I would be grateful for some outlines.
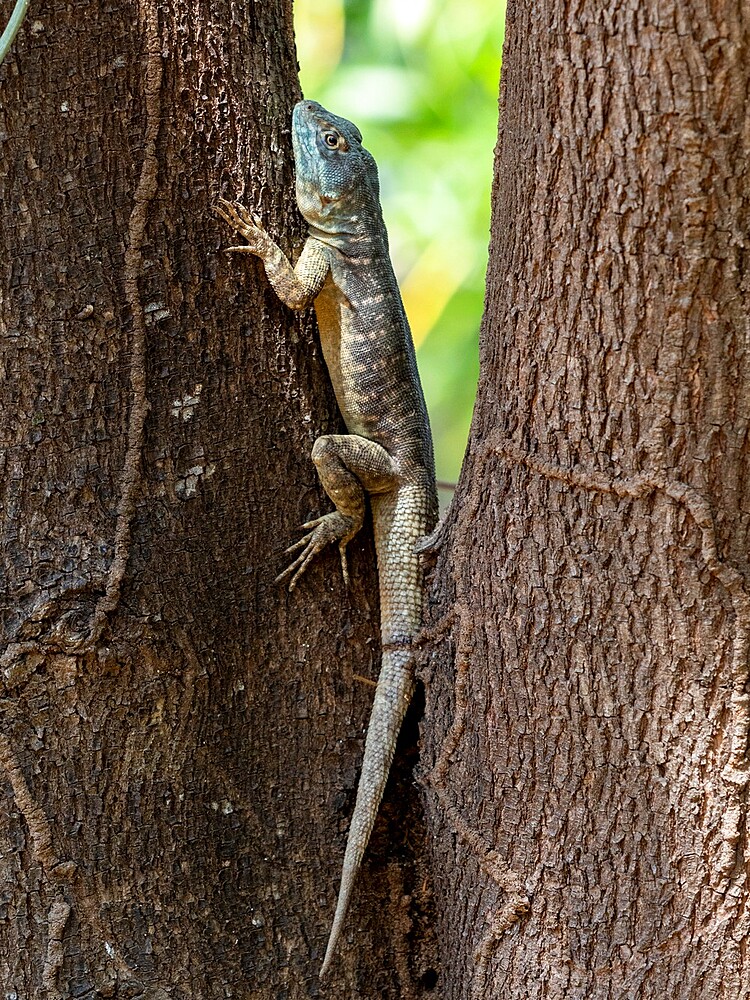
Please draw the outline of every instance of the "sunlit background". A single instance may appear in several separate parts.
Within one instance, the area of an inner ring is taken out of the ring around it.
[[[497,131],[497,100],[505,5],[497,0],[294,0],[295,22],[301,81],[305,96],[356,122],[378,164],[384,213],[394,262],[418,352],[420,370],[432,422],[438,478],[455,482],[466,445],[478,374],[478,334],[482,311],[488,242],[492,157]]]

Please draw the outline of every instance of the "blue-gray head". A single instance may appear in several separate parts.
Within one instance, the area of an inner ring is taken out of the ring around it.
[[[331,234],[363,232],[370,225],[374,215],[380,215],[378,174],[374,159],[362,145],[362,134],[353,123],[330,113],[317,102],[301,101],[294,107],[292,132],[295,163],[297,202],[302,215],[315,228]]]

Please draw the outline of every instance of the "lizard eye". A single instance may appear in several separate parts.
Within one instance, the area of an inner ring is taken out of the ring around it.
[[[337,148],[339,141],[339,137],[336,133],[332,132],[327,132],[324,136],[324,140],[326,144],[329,148]]]

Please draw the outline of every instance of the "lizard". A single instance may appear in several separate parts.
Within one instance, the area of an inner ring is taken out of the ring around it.
[[[322,485],[336,509],[302,525],[307,534],[285,551],[299,553],[276,580],[287,580],[292,591],[311,560],[329,544],[337,542],[345,584],[349,583],[345,548],[362,526],[368,499],[374,528],[380,599],[382,660],[366,736],[363,761],[345,852],[339,893],[320,978],[327,974],[343,927],[356,876],[369,841],[394,754],[397,737],[415,687],[413,642],[422,622],[423,571],[416,543],[432,531],[438,515],[432,439],[410,329],[391,261],[380,202],[378,173],[374,157],[363,147],[361,132],[352,122],[331,113],[314,101],[297,102],[291,115],[297,204],[308,226],[308,236],[295,267],[267,233],[257,217],[239,203],[219,199],[214,211],[247,241],[227,252],[255,254],[263,262],[267,278],[281,301],[294,310],[314,304],[324,358],[348,433],[318,436],[311,455]]]

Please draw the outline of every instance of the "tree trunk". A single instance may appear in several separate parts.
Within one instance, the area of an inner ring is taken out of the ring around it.
[[[372,689],[359,675],[375,678],[379,662],[374,556],[368,531],[351,546],[352,592],[345,592],[335,551],[320,558],[292,596],[273,583],[301,522],[328,509],[308,454],[315,436],[340,426],[310,314],[295,316],[278,304],[257,263],[222,254],[232,237],[209,212],[216,195],[244,198],[288,251],[299,249],[303,228],[294,204],[289,114],[298,93],[289,4],[284,2],[110,3],[38,0],[0,71],[0,372],[0,476],[3,556],[0,733],[0,979],[6,999],[101,997],[312,997],[332,915]],[[384,808],[338,960],[344,996],[402,996],[408,924],[404,897],[420,886],[411,860],[422,833],[404,761],[396,780],[405,803]],[[430,958],[411,957],[414,976]]]
[[[424,760],[446,998],[736,998],[750,995],[747,805],[750,475],[748,317],[750,22],[745,5],[661,0],[565,3],[509,4],[495,178],[491,253],[479,392],[467,462],[442,540],[434,581]]]

